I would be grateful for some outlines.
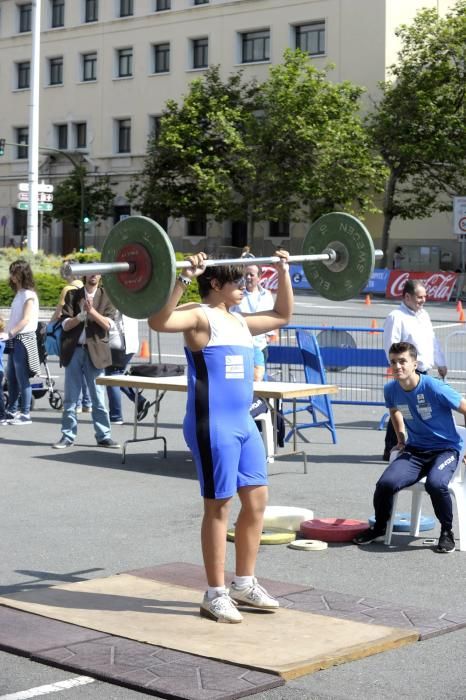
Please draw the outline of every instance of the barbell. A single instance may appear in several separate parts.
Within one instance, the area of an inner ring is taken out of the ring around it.
[[[100,263],[78,264],[65,264],[62,268],[63,277],[96,274],[105,275],[104,287],[111,301],[123,314],[134,318],[146,318],[162,309],[167,303],[173,291],[178,271],[191,267],[189,261],[177,261],[173,247],[167,234],[159,224],[149,218],[141,216],[131,216],[117,223],[111,230],[103,245]],[[290,256],[289,261],[302,263],[305,275],[313,289],[325,298],[336,301],[348,300],[358,294],[367,283],[373,271],[376,258],[382,257],[382,251],[374,250],[372,239],[364,224],[349,214],[336,212],[324,215],[312,224],[304,240],[302,254]],[[269,257],[209,259],[205,261],[206,266],[273,264],[281,260],[276,256]]]

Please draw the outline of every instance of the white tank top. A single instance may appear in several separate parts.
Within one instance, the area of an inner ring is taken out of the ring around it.
[[[213,346],[225,345],[253,347],[253,338],[243,316],[237,312],[230,312],[231,316],[238,320],[238,323],[233,323],[226,317],[224,313],[205,304],[200,305],[207,318],[210,326],[210,339],[206,347]]]

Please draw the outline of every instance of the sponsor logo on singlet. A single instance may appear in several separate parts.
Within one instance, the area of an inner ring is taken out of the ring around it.
[[[225,355],[225,379],[244,379],[244,359],[242,355]]]

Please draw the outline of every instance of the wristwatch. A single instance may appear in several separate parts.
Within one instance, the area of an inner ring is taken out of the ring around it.
[[[178,281],[186,287],[188,287],[191,283],[191,278],[187,277],[184,276],[180,274],[177,278],[177,282]]]

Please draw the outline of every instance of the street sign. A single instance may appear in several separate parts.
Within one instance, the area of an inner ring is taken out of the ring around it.
[[[454,206],[453,211],[453,233],[457,235],[466,235],[466,196],[453,197]]]
[[[37,188],[38,192],[52,193],[54,190],[54,186],[50,184],[46,183],[38,183],[38,187]],[[20,192],[28,192],[29,190],[29,183],[27,182],[25,183],[20,183],[18,184],[18,188]]]
[[[53,202],[53,194],[45,193],[38,193],[37,200],[39,202]],[[29,201],[29,192],[18,192],[17,197],[18,201],[25,202]]]
[[[37,207],[38,211],[47,211],[49,212],[53,210],[53,204],[49,202],[38,202]],[[26,201],[21,201],[17,202],[16,208],[20,210],[28,210],[29,208],[29,203]]]

